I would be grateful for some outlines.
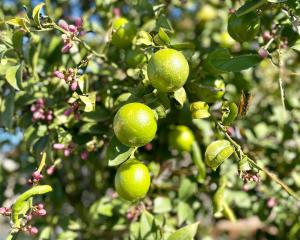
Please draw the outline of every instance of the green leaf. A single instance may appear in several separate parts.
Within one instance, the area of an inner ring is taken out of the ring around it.
[[[198,221],[197,223],[196,223],[189,225],[186,226],[178,230],[170,235],[167,240],[193,240],[196,235],[199,223]]]
[[[167,17],[163,14],[161,14],[157,20],[156,23],[156,29],[158,32],[161,27],[164,31],[172,33],[174,32],[174,30],[171,23]]]
[[[155,220],[153,215],[148,212],[149,211],[144,210],[141,215],[140,224],[140,237],[141,239],[150,240],[154,240],[158,239],[158,229],[155,223]]]
[[[30,23],[28,19],[24,18],[16,17],[15,18],[5,21],[5,23],[11,25],[23,28],[26,32],[30,32],[29,27],[28,29],[28,24]]]
[[[14,89],[18,90],[22,89],[21,82],[22,84],[22,79],[23,63],[19,64],[21,65],[12,66],[8,67],[5,77],[7,81]]]
[[[42,27],[40,21],[40,12],[42,8],[45,4],[46,3],[41,2],[43,3],[41,3],[34,7],[32,14],[32,17],[35,23],[40,27]]]
[[[293,46],[291,48],[296,51],[300,52],[300,39],[298,40],[297,40]]]
[[[226,72],[238,72],[255,66],[259,63],[260,63],[262,59],[259,55],[255,54],[250,54],[234,56],[231,55],[228,49],[219,49],[209,54],[205,61],[205,66],[207,70],[214,74],[218,74]]]
[[[172,97],[176,102],[178,107],[181,108],[182,108],[187,99],[187,95],[185,89],[182,87],[180,88],[173,93]]]
[[[206,170],[204,162],[202,156],[201,150],[197,142],[195,140],[192,145],[192,149],[191,154],[192,159],[196,167],[197,167],[198,173],[197,179],[199,183],[203,183],[205,181],[206,175]]]
[[[138,32],[135,40],[135,44],[138,45],[154,46],[153,40],[151,35],[147,32],[142,30]]]
[[[194,216],[194,212],[190,205],[185,202],[181,201],[180,201],[177,208],[178,218],[178,225],[182,225],[184,222],[188,221],[192,221]]]
[[[223,216],[224,204],[225,202],[224,197],[224,193],[227,182],[227,181],[226,177],[222,176],[219,181],[219,185],[218,188],[213,197],[214,215],[214,217],[219,218]]]
[[[168,36],[164,30],[162,29],[164,28],[160,28],[158,33],[159,34],[155,35],[154,40],[155,43],[159,45],[168,45],[170,44],[170,40]]]
[[[229,125],[237,118],[238,114],[238,108],[236,104],[232,102],[231,103],[227,103],[222,106],[222,110],[223,112],[222,117],[222,121],[224,125]]]
[[[251,0],[249,1],[248,1],[236,11],[236,15],[239,17],[244,15],[257,9],[261,7],[268,2],[266,1],[268,0]]]
[[[15,105],[15,92],[12,88],[9,93],[1,102],[1,124],[6,128],[11,129],[13,125],[14,121],[13,122],[13,117]]]
[[[96,93],[94,92],[95,93],[90,93],[87,95],[80,95],[79,97],[81,101],[84,105],[84,106],[79,107],[85,112],[90,112],[95,110],[96,100]]]
[[[154,203],[154,207],[153,212],[159,214],[169,212],[172,210],[171,200],[169,198],[165,197],[157,197],[156,199],[155,197]]]
[[[196,47],[194,43],[190,42],[185,42],[183,43],[175,43],[170,45],[171,48],[178,50],[194,49],[196,48],[194,47]]]
[[[226,140],[218,140],[214,142],[213,142],[210,144],[208,146],[205,153],[205,160],[206,164],[210,167],[215,171],[218,167],[220,165],[228,158],[233,154],[235,150],[233,146],[231,146],[230,142]]]
[[[114,136],[111,140],[108,147],[107,152],[108,165],[111,166],[115,166],[119,165],[128,159],[134,152],[136,148],[130,147],[124,145]]]
[[[178,191],[179,197],[181,200],[186,200],[195,194],[197,187],[195,183],[191,182],[188,178],[184,178],[181,182],[180,186]]]

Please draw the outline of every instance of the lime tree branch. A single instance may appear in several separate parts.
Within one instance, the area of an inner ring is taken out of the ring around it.
[[[247,161],[253,166],[259,170],[263,172],[273,181],[280,185],[286,192],[297,200],[300,201],[300,196],[294,191],[289,187],[273,173],[264,167],[259,165],[252,159],[244,153],[240,145],[230,137],[231,136],[227,133],[226,128],[221,122],[216,122],[216,123],[219,128],[224,134],[227,140],[235,147],[236,151],[241,159],[245,157],[247,157]]]

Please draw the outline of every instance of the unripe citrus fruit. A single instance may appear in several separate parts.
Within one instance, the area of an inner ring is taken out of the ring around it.
[[[232,38],[239,42],[243,42],[251,40],[257,35],[260,29],[260,19],[257,14],[251,12],[247,14],[239,17],[235,14],[233,14],[229,17],[228,24],[228,32]]]
[[[217,16],[217,12],[214,7],[210,6],[212,5],[205,4],[197,13],[196,18],[199,22],[204,22],[212,20],[216,18]]]
[[[224,32],[220,34],[219,38],[219,42],[221,47],[230,48],[237,42],[227,33],[229,32]]]
[[[186,59],[182,53],[176,50],[170,49],[163,49],[156,52],[151,58],[149,62],[147,67],[147,71],[148,77],[153,87],[162,92],[171,92],[175,91],[180,88],[184,85],[188,77],[189,73],[189,67],[188,63]]]
[[[130,50],[126,53],[126,57],[125,60],[128,67],[134,68],[143,64],[147,59],[145,55],[141,51],[137,50]]]
[[[124,18],[120,17],[122,18],[117,18],[114,22],[112,28],[112,44],[120,48],[126,48],[130,46],[134,37],[136,33],[136,27],[130,22],[125,18]]]
[[[115,178],[115,186],[116,190],[120,197],[129,201],[135,201],[139,199],[144,198],[148,191],[151,183],[150,174],[148,169],[146,165],[136,159],[129,159],[118,168]]]
[[[193,143],[195,139],[193,132],[186,126],[182,125],[177,125],[179,126],[175,126],[174,129],[171,130],[168,137],[169,146],[180,151],[190,151]]]
[[[152,140],[155,136],[157,128],[157,123],[155,115],[151,108],[150,108],[144,104],[140,103],[130,103],[121,107],[116,114],[114,118],[113,125],[114,132],[119,141],[125,145],[133,147],[137,147],[142,146],[146,144]]]

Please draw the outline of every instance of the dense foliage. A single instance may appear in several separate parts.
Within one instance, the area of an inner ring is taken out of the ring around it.
[[[292,0],[201,0],[137,0],[53,1],[5,0],[0,2],[0,173],[0,219],[1,233],[7,233],[7,239],[27,239],[35,236],[41,239],[147,239],[151,240],[232,239],[299,239],[300,233],[300,87],[300,2]]]

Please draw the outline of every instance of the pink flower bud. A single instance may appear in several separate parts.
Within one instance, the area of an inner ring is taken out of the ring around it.
[[[267,203],[267,206],[270,208],[274,208],[272,207],[276,206],[276,202],[275,198],[270,198]]]
[[[249,189],[248,185],[246,184],[244,184],[243,187],[243,191],[247,192]]]
[[[54,71],[53,75],[58,78],[60,79],[64,79],[65,77],[63,73],[57,70],[55,71]]]
[[[255,174],[254,176],[253,174],[252,179],[254,182],[258,182],[259,180],[259,179]]]
[[[64,20],[63,21],[62,19],[58,21],[58,25],[62,28],[67,31],[69,31],[69,27],[68,23]]]
[[[39,216],[45,216],[47,213],[48,212],[44,209],[39,209],[37,212]]]
[[[116,18],[117,16],[117,18],[120,17],[121,17],[121,12],[120,8],[115,8],[114,7],[113,12]]]
[[[61,143],[57,143],[53,144],[53,149],[57,150],[61,150],[65,148],[65,145]]]
[[[144,147],[146,151],[151,151],[153,149],[153,145],[150,143],[149,143],[144,146]]]
[[[87,151],[83,151],[83,153],[82,151],[80,155],[82,160],[87,160],[88,158],[88,152]]]
[[[267,50],[263,48],[260,48],[258,51],[259,56],[263,59],[267,58],[269,54]]]
[[[262,36],[265,42],[266,40],[266,42],[269,41],[272,37],[270,31],[264,31],[262,35]]]
[[[35,112],[37,109],[35,105],[31,105],[30,110],[31,112]]]
[[[36,101],[36,102],[39,107],[43,108],[45,106],[45,102],[44,99],[41,98]]]
[[[78,87],[78,83],[75,79],[73,82],[72,80],[70,87],[71,91],[76,91]]]
[[[79,18],[76,18],[74,22],[76,27],[78,28],[82,27],[83,23],[83,19],[81,17],[77,17]]]
[[[29,233],[32,235],[34,235],[38,234],[38,229],[36,227],[32,227],[29,229]]]
[[[77,27],[73,25],[69,25],[69,31],[73,33],[76,33],[78,31]]]
[[[64,152],[64,156],[66,157],[70,156],[71,152],[70,149],[65,149]]]
[[[42,174],[38,171],[35,171],[32,175],[33,178],[38,181],[42,179],[43,178]]]
[[[61,52],[64,53],[68,53],[72,47],[72,43],[68,42],[70,43],[67,43],[62,47]]]
[[[2,207],[0,209],[0,214],[3,215],[6,213],[6,208]]]
[[[49,167],[46,172],[47,172],[48,175],[52,175],[53,174],[55,170],[55,166],[53,165]]]
[[[40,203],[37,205],[38,210],[39,209],[44,209],[44,204]]]
[[[32,215],[30,214],[29,213],[26,217],[28,221],[32,220]]]

